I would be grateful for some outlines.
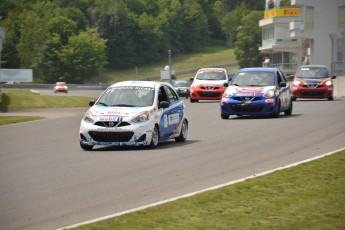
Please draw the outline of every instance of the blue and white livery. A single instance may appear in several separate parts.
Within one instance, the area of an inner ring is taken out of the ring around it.
[[[90,101],[91,108],[86,112],[81,122],[79,135],[81,148],[85,150],[90,150],[96,145],[131,146],[148,146],[152,148],[156,147],[160,141],[166,140],[174,138],[177,142],[183,142],[186,140],[188,131],[188,121],[186,114],[184,102],[180,99],[177,93],[169,83],[163,82],[139,81],[126,81],[113,84],[108,87],[96,101]]]

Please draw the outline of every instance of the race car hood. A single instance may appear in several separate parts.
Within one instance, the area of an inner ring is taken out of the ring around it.
[[[89,109],[89,113],[90,112],[95,116],[115,116],[128,117],[132,117],[141,112],[150,110],[150,111],[154,109],[151,107],[110,107],[98,105],[95,105]]]
[[[227,91],[233,94],[235,93],[238,95],[253,95],[262,94],[268,91],[269,90],[275,90],[278,88],[275,86],[262,86],[264,87],[258,86],[229,86],[227,89]]]
[[[303,78],[295,78],[295,80],[298,80],[303,82],[310,87],[314,88],[321,84],[322,84],[327,81],[331,80],[331,78],[314,79]]]
[[[219,86],[223,85],[226,82],[228,81],[225,80],[197,80],[192,84],[199,84],[201,86]]]

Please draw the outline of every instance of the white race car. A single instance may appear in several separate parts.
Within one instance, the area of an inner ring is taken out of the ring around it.
[[[131,146],[141,146],[146,145],[152,148],[156,147],[160,141],[166,140],[174,138],[178,142],[185,142],[188,132],[188,120],[186,116],[185,104],[179,97],[171,84],[164,82],[138,81],[127,81],[114,84],[108,87],[96,101],[92,100],[89,104],[91,107],[85,114],[81,122],[79,135],[81,149],[90,150],[96,145]]]

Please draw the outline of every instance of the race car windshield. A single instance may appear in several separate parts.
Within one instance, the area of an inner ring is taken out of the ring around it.
[[[236,75],[233,78],[231,85],[242,86],[270,86],[274,85],[274,77],[273,73],[267,72],[241,72]]]
[[[173,84],[175,85],[173,86],[178,87],[189,87],[189,86],[188,82],[177,82]]]
[[[321,67],[303,67],[299,69],[296,74],[296,77],[308,79],[321,79],[328,78],[329,76],[329,74],[328,69]]]
[[[120,87],[116,87],[110,88],[104,92],[96,104],[105,106],[134,107],[144,107],[153,105],[154,95],[154,88],[147,87],[131,86],[122,86]]]
[[[217,71],[219,72],[199,72],[196,77],[196,79],[201,80],[226,80],[226,76],[224,72]]]

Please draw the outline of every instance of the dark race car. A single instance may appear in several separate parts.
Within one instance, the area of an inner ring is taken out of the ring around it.
[[[178,80],[180,81],[176,81],[172,83],[173,86],[181,98],[182,97],[189,98],[190,90],[190,81],[182,80]]]

